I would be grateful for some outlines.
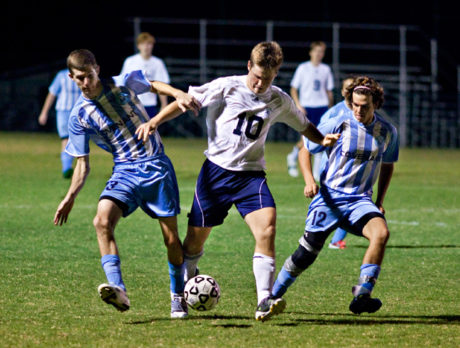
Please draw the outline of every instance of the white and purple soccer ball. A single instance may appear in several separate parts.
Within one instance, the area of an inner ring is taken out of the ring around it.
[[[220,288],[216,280],[212,277],[208,275],[198,275],[190,279],[189,279],[185,286],[184,292],[184,296],[187,303],[190,307],[196,310],[201,311],[207,311],[213,309],[217,304],[220,298]]]

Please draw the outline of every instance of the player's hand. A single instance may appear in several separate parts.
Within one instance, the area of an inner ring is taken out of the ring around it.
[[[306,184],[304,188],[304,193],[305,197],[310,198],[312,198],[318,193],[319,189],[319,188],[315,181]]]
[[[341,135],[340,133],[337,133],[333,134],[326,134],[321,142],[322,147],[323,146],[330,147],[334,145],[340,137]]]
[[[48,115],[46,113],[42,113],[39,115],[38,122],[41,126],[44,126],[47,122]]]
[[[176,97],[176,100],[178,105],[182,112],[187,112],[185,111],[190,110],[196,115],[194,116],[198,116],[198,113],[201,108],[201,103],[194,97],[189,94],[184,92],[180,92]]]
[[[145,123],[141,125],[136,129],[135,134],[137,134],[137,140],[141,140],[145,143],[146,143],[150,135],[154,133],[158,127],[153,123],[149,122]]]
[[[57,225],[61,225],[64,223],[66,223],[69,215],[74,203],[74,199],[69,199],[65,198],[60,204],[55,214],[54,220],[54,224]]]

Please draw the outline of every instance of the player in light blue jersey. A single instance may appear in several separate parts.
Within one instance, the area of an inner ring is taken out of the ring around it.
[[[354,234],[366,237],[369,241],[369,246],[365,253],[362,264],[358,284],[352,288],[353,299],[348,308],[354,313],[359,314],[363,312],[373,313],[383,305],[379,299],[371,298],[371,293],[379,274],[389,233],[384,214],[383,201],[391,180],[395,162],[398,158],[398,142],[396,129],[382,118],[373,112],[383,104],[383,90],[377,82],[370,77],[362,76],[356,78],[346,90],[346,101],[354,113],[352,118],[345,115],[331,119],[317,128],[323,133],[334,132],[341,133],[341,137],[332,148],[326,148],[306,140],[306,145],[311,153],[317,153],[324,150],[328,153],[328,162],[321,175],[321,187],[319,193],[311,202],[307,216],[304,235],[299,239],[299,247],[285,262],[274,285],[272,295],[275,298],[281,297],[300,274],[314,262],[322,248],[329,233],[339,226]],[[378,178],[378,190],[375,204],[372,200],[372,189]]]
[[[304,145],[299,152],[299,167],[304,178],[305,183],[304,194],[307,198],[313,198],[318,193],[319,189],[313,173],[310,154],[306,147]],[[352,111],[346,104],[345,99],[332,107],[321,117],[320,123],[324,123],[335,117],[341,117],[346,114],[349,118],[353,117]],[[346,245],[345,238],[347,233],[345,229],[338,227],[329,244],[329,249],[345,249]],[[345,98],[346,89],[353,81],[354,77],[347,77],[342,82],[341,94]],[[324,169],[328,160],[326,152],[322,152],[320,171],[321,173]]]
[[[61,153],[62,173],[64,178],[68,178],[72,177],[73,169],[72,170],[73,157],[66,153],[65,149],[68,139],[68,122],[71,110],[80,95],[80,90],[73,80],[69,76],[69,69],[63,69],[57,73],[52,83],[49,87],[49,91],[42,108],[38,121],[40,125],[45,125],[48,120],[48,114],[54,102],[56,101],[55,110],[56,108],[56,121],[58,134],[61,139]]]
[[[104,301],[121,311],[129,310],[130,303],[126,293],[126,288],[122,279],[118,249],[114,236],[114,230],[120,218],[128,216],[139,206],[151,217],[158,218],[167,249],[171,292],[171,318],[182,318],[187,316],[187,307],[183,297],[184,281],[183,252],[177,229],[177,215],[180,211],[178,189],[174,169],[164,150],[159,134],[155,132],[145,142],[139,141],[135,135],[136,128],[150,118],[136,95],[149,91],[174,97],[182,110],[191,109],[197,113],[200,104],[191,96],[164,83],[156,81],[148,81],[141,71],[136,71],[104,81],[99,79],[99,67],[93,54],[87,50],[76,50],[71,52],[67,60],[70,76],[82,91],[82,95],[72,109],[69,124],[69,141],[65,151],[77,158],[77,162],[70,187],[67,194],[60,204],[55,214],[54,223],[59,226],[66,222],[77,195],[82,188],[89,173],[89,139],[113,155],[114,163],[113,173],[101,195],[94,220],[101,257],[101,263],[109,283],[98,286],[99,294]]]

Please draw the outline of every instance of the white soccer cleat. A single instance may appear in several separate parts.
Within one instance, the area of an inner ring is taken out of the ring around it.
[[[118,310],[122,312],[129,310],[130,306],[130,302],[125,291],[120,287],[112,284],[108,284],[104,283],[104,284],[99,285],[98,290],[100,296],[102,300],[108,304],[112,305]]]
[[[188,315],[188,309],[187,304],[183,296],[174,296],[171,301],[171,318],[186,318]]]
[[[267,298],[263,300],[258,306],[256,311],[255,318],[257,321],[261,321],[263,322],[269,319],[273,316],[282,313],[286,307],[286,301],[282,298]]]

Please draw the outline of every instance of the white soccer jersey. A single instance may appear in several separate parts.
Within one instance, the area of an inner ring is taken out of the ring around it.
[[[136,54],[127,58],[124,63],[120,75],[123,75],[132,71],[141,70],[149,81],[158,81],[170,84],[170,79],[166,67],[164,63],[160,58],[153,56],[147,60],[143,59],[140,54]],[[137,96],[144,106],[157,106],[157,95],[154,93],[148,92]]]
[[[214,163],[226,169],[236,171],[256,171],[265,169],[264,146],[270,126],[276,122],[283,122],[299,132],[305,130],[308,124],[308,120],[296,107],[292,99],[278,87],[272,85],[264,94],[254,94],[246,84],[247,75],[219,78],[201,86],[196,87],[190,86],[188,92],[201,102],[203,107],[208,107],[207,116],[208,148],[205,152],[206,157]]]
[[[296,70],[290,85],[298,90],[299,100],[300,104],[304,107],[321,107],[328,106],[329,102],[327,91],[331,91],[334,87],[333,76],[330,67],[327,65],[322,63],[315,67],[309,60],[299,65]]]

